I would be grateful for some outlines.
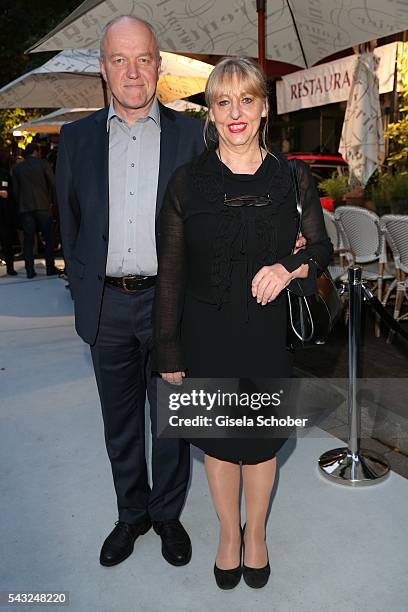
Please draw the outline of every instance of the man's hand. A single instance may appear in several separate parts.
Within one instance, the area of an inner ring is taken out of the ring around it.
[[[6,199],[8,197],[8,193],[7,190],[0,190],[0,197],[4,199]]]
[[[185,372],[183,371],[178,371],[180,372],[166,373],[161,373],[161,376],[164,381],[175,385],[180,385],[182,384],[182,380],[185,376]]]

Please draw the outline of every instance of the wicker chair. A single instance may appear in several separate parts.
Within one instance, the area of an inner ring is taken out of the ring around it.
[[[323,213],[326,230],[334,248],[334,255],[332,263],[328,267],[332,277],[335,281],[344,280],[347,278],[348,263],[352,263],[353,259],[353,255],[349,249],[345,248],[341,230],[335,218],[334,214],[323,208]]]
[[[392,281],[396,276],[389,271],[387,265],[386,246],[384,234],[380,225],[380,219],[375,213],[356,206],[340,206],[335,211],[334,216],[339,226],[344,246],[349,249],[353,257],[351,264],[359,264],[362,268],[362,279],[367,282],[376,286],[378,300],[382,300],[384,280]],[[375,329],[375,334],[378,338],[380,334],[379,322],[377,318]]]
[[[392,252],[395,265],[396,277],[390,286],[383,300],[383,305],[385,306],[392,292],[396,289],[394,313],[394,319],[398,321],[404,320],[408,318],[408,312],[401,315],[404,300],[408,300],[408,215],[391,215],[383,215],[380,220],[380,224],[385,236],[387,242]],[[394,332],[390,331],[387,342],[391,342]]]
[[[343,315],[344,323],[347,324],[349,312],[348,303],[348,293],[347,289],[348,271],[348,267],[354,260],[354,256],[349,249],[344,247],[344,241],[341,230],[338,223],[335,218],[333,213],[323,209],[324,220],[327,233],[333,245],[334,249],[333,256],[331,262],[328,266],[328,270],[337,287],[339,295],[343,305]]]

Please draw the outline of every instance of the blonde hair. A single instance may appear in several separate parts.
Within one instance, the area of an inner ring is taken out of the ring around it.
[[[262,69],[259,65],[250,58],[242,57],[223,57],[216,65],[210,74],[206,84],[205,95],[206,104],[209,109],[222,94],[225,93],[225,83],[232,80],[235,75],[239,78],[242,90],[264,100],[266,104],[266,116],[263,120],[263,125],[260,129],[260,142],[263,148],[270,153],[267,143],[268,139],[268,124],[269,114],[268,91],[266,79]],[[208,113],[205,121],[204,130],[204,140],[207,148],[209,148],[209,141],[218,144],[218,135],[209,117]]]

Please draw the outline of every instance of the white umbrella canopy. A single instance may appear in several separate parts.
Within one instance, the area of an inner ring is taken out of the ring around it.
[[[63,51],[41,66],[31,71],[0,89],[0,108],[53,108],[68,107],[99,108],[104,106],[104,96],[101,77],[99,73],[99,52],[95,50],[76,50]],[[157,91],[158,99],[164,103],[193,95],[202,92],[205,88],[206,81],[214,66],[175,54],[162,52],[162,68]]]
[[[173,101],[185,98],[204,91],[208,77],[213,69],[213,65],[198,60],[185,57],[177,54],[165,52],[161,52],[162,62],[160,75],[157,90],[157,98],[164,104]]]
[[[104,105],[103,90],[98,65],[98,51],[68,50],[60,53],[39,67],[23,75],[0,89],[0,108],[53,108],[68,107],[72,108],[83,107],[100,107]]]
[[[62,108],[46,115],[17,126],[13,128],[13,131],[40,133],[59,133],[63,125],[78,120],[87,116],[100,109],[97,108]],[[188,110],[192,110],[198,112],[206,108],[206,107],[184,100],[176,100],[166,104],[167,107],[180,112],[184,112]]]
[[[201,54],[258,56],[258,38],[256,4],[255,0],[208,1],[196,0],[86,0],[58,26],[32,47],[29,51],[46,51],[73,48],[98,48],[101,29],[114,17],[122,15],[132,15],[146,20],[153,25],[158,35],[160,48],[172,52]],[[310,66],[329,55],[357,44],[408,29],[408,15],[406,0],[365,0],[357,5],[354,0],[266,0],[266,58],[296,65],[302,67]]]
[[[63,125],[70,122],[78,120],[87,116],[100,109],[98,108],[62,108],[48,114],[15,127],[13,131],[40,133],[59,133]]]
[[[179,112],[192,111],[199,112],[203,110],[207,110],[208,109],[204,106],[184,100],[178,100],[171,102],[167,103],[166,106],[170,108]]]
[[[350,170],[350,187],[354,188],[359,184],[365,186],[373,172],[383,163],[385,153],[383,128],[379,95],[379,84],[376,72],[379,58],[371,52],[362,52],[356,58],[353,78],[345,115],[339,148],[339,152],[348,163]]]

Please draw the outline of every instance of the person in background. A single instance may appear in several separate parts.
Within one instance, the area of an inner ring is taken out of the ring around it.
[[[2,151],[0,153],[0,246],[6,265],[7,275],[12,276],[18,275],[14,267],[13,238],[15,230],[13,220],[11,197],[12,197],[11,188],[11,178],[8,170],[6,153]]]
[[[60,271],[55,265],[53,232],[51,210],[52,203],[55,202],[55,186],[54,177],[50,166],[46,160],[41,159],[39,146],[33,142],[26,147],[24,161],[16,165],[13,172],[13,191],[20,215],[24,238],[23,249],[27,278],[31,279],[35,277],[33,245],[36,231],[41,231],[45,244],[46,276],[58,275]]]

